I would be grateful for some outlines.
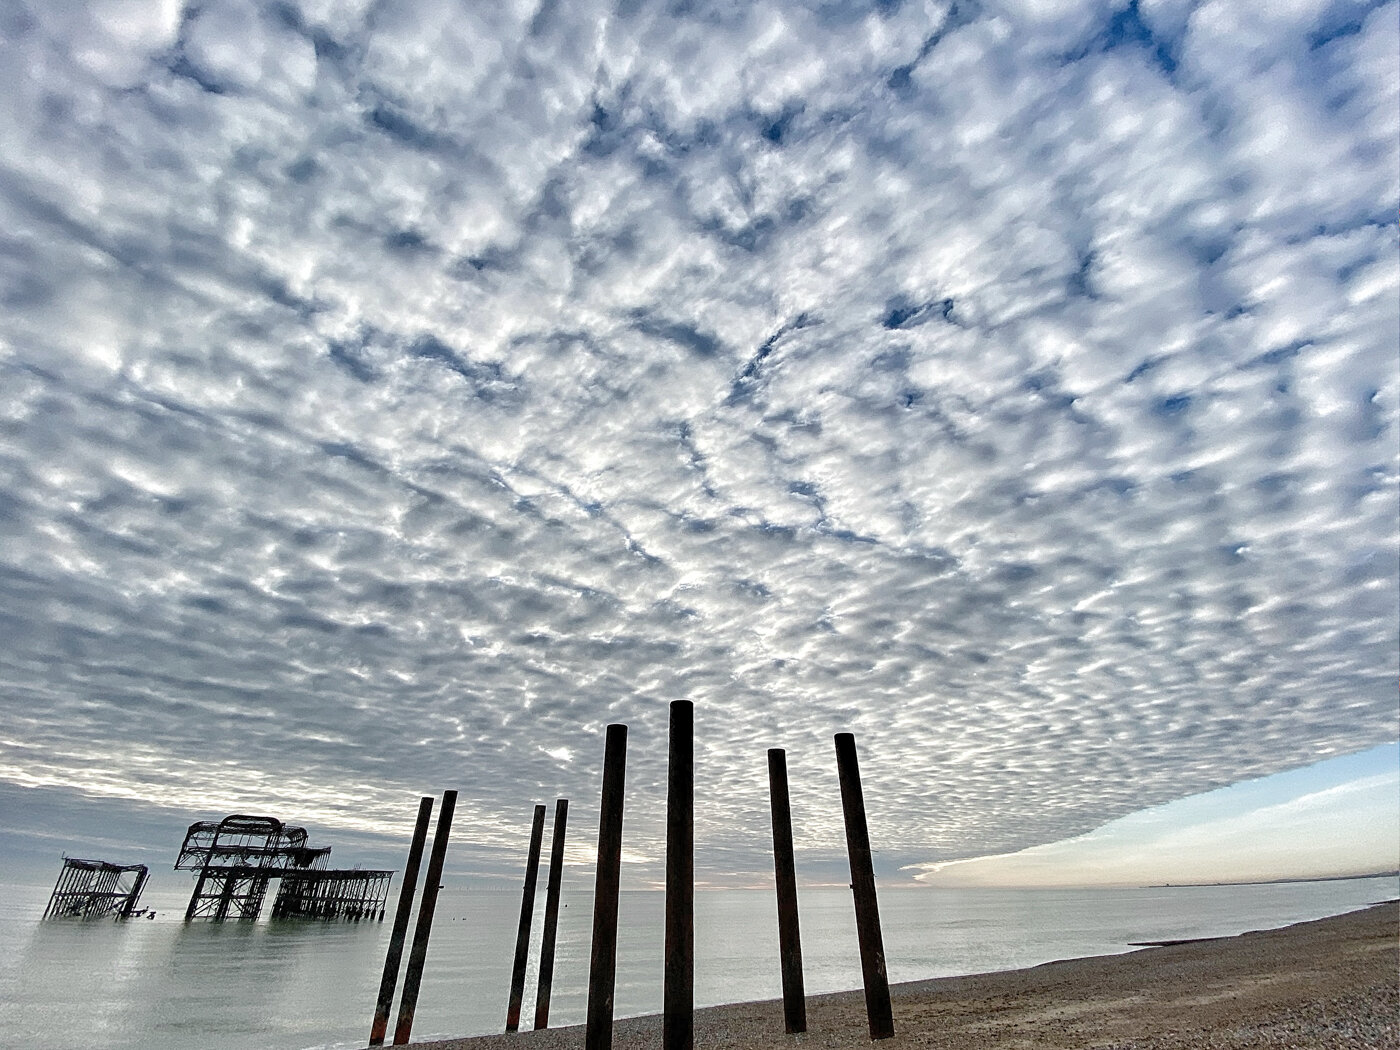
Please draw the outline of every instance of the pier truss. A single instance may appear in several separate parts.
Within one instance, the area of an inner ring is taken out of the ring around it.
[[[255,920],[260,913],[270,879],[286,871],[324,868],[331,848],[308,849],[306,829],[289,825],[268,816],[231,815],[220,821],[200,821],[189,827],[174,868],[197,871],[195,887],[185,914],[185,919],[206,918],[222,921],[229,918]]]
[[[129,918],[135,910],[148,876],[148,868],[144,865],[118,865],[99,860],[66,858],[43,918],[77,917],[87,919],[108,917]]]
[[[272,911],[272,918],[292,918],[370,920],[382,921],[393,870],[352,870],[297,871],[283,873]]]
[[[309,848],[306,830],[266,816],[232,815],[220,821],[201,821],[189,826],[174,867],[195,872],[195,886],[185,916],[187,921],[200,918],[222,921],[227,919],[256,920],[261,912],[271,879],[281,879],[273,910],[273,918],[351,919],[382,918],[392,871],[327,869],[331,847]]]

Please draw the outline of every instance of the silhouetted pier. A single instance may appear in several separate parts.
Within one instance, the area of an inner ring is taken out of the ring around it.
[[[251,921],[259,917],[271,879],[281,879],[273,910],[273,918],[381,920],[393,870],[330,869],[326,866],[332,847],[308,847],[306,830],[271,817],[235,814],[218,821],[200,821],[189,826],[174,866],[176,870],[195,870],[195,885],[185,916],[186,922],[200,917],[222,922],[230,918]]]
[[[352,870],[339,870],[286,872],[281,875],[279,888],[271,913],[273,919],[367,920],[382,921],[392,874],[391,870]]]
[[[43,918],[128,918],[133,915],[148,877],[148,868],[144,865],[118,865],[105,861],[66,858],[44,914]]]

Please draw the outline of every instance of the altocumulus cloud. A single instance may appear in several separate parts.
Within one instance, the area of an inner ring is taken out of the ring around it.
[[[786,3],[664,5],[216,0],[204,3],[20,2],[0,14],[0,536],[0,779],[203,812],[253,810],[365,832],[401,830],[418,791],[460,787],[459,839],[511,868],[531,801],[571,795],[580,829],[592,820],[604,723],[632,725],[628,849],[643,872],[658,860],[667,700],[697,703],[700,877],[764,869],[767,746],[788,747],[803,864],[840,860],[830,733],[857,733],[881,868],[1030,847],[1141,808],[1395,738],[1397,656],[1397,4],[1360,2]]]

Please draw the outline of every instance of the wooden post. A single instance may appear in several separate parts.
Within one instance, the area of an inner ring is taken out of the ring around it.
[[[585,1038],[585,1050],[610,1050],[612,1038],[618,910],[625,774],[627,726],[619,724],[607,725],[596,869],[595,895]]]
[[[693,1029],[694,880],[693,875],[693,705],[691,701],[674,701],[670,706],[667,820],[665,948],[663,1003],[663,1050],[693,1050]]]
[[[370,1047],[383,1045],[397,980],[430,819],[434,801],[431,796],[421,797],[416,823],[402,880],[400,896],[393,925],[369,1041]]]
[[[552,986],[553,967],[561,890],[568,803],[567,799],[560,798],[556,800],[555,819],[551,843],[551,851],[535,1010],[534,1026],[536,1030],[547,1028]]]
[[[528,955],[529,936],[533,910],[546,808],[542,803],[535,806],[515,952],[509,998],[506,1028],[507,1033],[518,1031]]]
[[[395,1030],[394,1045],[405,1045],[410,1038],[440,883],[457,794],[456,790],[447,790],[443,795],[413,941]]]
[[[892,1010],[879,916],[864,802],[853,734],[848,733],[835,734],[835,744],[851,875],[870,1037],[874,1040],[892,1037],[894,1033]]]
[[[790,1034],[803,1033],[807,1030],[803,968],[799,928],[797,895],[787,770],[784,750],[776,748],[768,750],[768,758],[778,916],[781,976],[783,990],[785,1031]]]

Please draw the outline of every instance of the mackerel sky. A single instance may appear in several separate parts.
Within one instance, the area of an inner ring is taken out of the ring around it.
[[[533,802],[572,797],[577,860],[592,845],[604,725],[631,726],[626,860],[641,874],[660,870],[667,701],[697,705],[697,876],[716,881],[767,867],[767,747],[788,748],[800,862],[810,872],[842,859],[832,733],[856,733],[881,871],[1050,843],[1151,805],[1395,740],[1397,675],[1400,5],[1338,2],[573,3],[17,1],[0,11],[0,794],[36,835],[79,856],[119,812],[173,825],[230,812],[267,813],[337,835],[406,834],[419,794],[457,787],[460,863],[513,871]]]

